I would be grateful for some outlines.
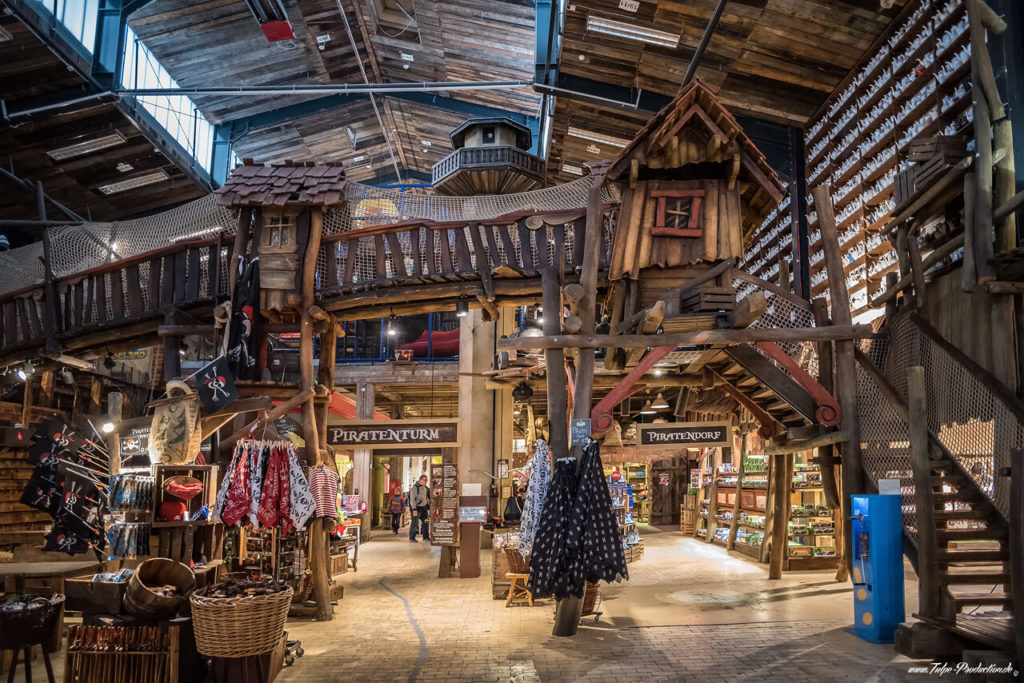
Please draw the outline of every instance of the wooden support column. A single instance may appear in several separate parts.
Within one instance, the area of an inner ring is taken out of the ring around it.
[[[923,366],[914,366],[907,369],[907,383],[909,418],[909,440],[915,492],[915,506],[917,523],[918,553],[919,616],[926,618],[938,618],[940,614],[940,580],[938,575],[937,558],[938,547],[932,490],[932,478],[929,441],[926,386]]]
[[[248,248],[252,209],[243,206],[240,210],[233,246],[228,264],[229,282],[228,298],[233,297],[235,284],[238,276],[240,259],[244,258]]]
[[[836,474],[833,459],[835,448],[833,444],[821,446],[817,450],[819,467],[822,477],[823,490],[827,505],[833,510],[841,507]],[[818,343],[818,381],[830,394],[834,395],[834,356],[832,342],[825,341]],[[812,303],[812,311],[816,327],[827,327],[831,322],[829,317],[827,304],[823,298],[817,298]]]
[[[851,496],[864,492],[864,472],[861,459],[859,417],[857,401],[857,383],[854,342],[848,340],[835,341],[836,392],[842,412],[842,429],[851,439],[841,447],[842,459],[842,515],[844,527],[848,525],[852,514]],[[815,207],[817,211],[825,255],[832,307],[832,317],[834,325],[852,325],[852,319],[842,262],[829,186],[821,185],[814,189]],[[844,534],[844,552],[848,570],[853,557],[850,534]]]
[[[313,317],[311,313],[314,305],[316,265],[322,233],[322,207],[314,207],[311,211],[311,222],[308,242],[302,265],[300,335],[300,389],[304,392],[314,392],[315,376],[313,357]],[[326,518],[317,518],[310,527],[311,538],[310,563],[313,573],[313,596],[316,603],[318,621],[333,620],[327,564],[327,533],[334,524]],[[313,393],[301,403],[303,429],[308,459],[322,466],[325,455],[320,443],[320,433],[315,415]]]
[[[319,441],[323,450],[329,454],[331,450],[327,443],[327,429],[328,409],[335,382],[335,367],[337,343],[337,328],[333,316],[329,316],[326,328],[320,335],[320,353],[317,383],[328,391],[326,399],[322,399],[314,404],[315,409],[314,414],[319,431]],[[333,456],[325,458],[329,467],[337,472],[337,465]]]
[[[41,373],[40,380],[40,392],[36,404],[41,407],[52,408],[54,404],[54,393],[56,372],[53,370],[48,370]]]
[[[1024,518],[1024,469],[1018,464],[1024,461],[1024,450],[1015,447],[1011,452],[1013,464],[1010,469],[1010,519],[1018,521],[1009,525],[1009,561],[1014,614],[1024,614],[1024,532],[1019,521]],[[1017,653],[1024,653],[1024,619],[1015,619],[1014,637]]]
[[[163,345],[163,365],[164,383],[181,376],[181,341],[182,337],[177,335],[167,335],[162,337]],[[169,309],[165,311],[164,320],[164,326],[173,326],[176,321],[176,316],[173,309]]]
[[[588,193],[588,201],[583,261],[579,281],[583,292],[578,304],[578,314],[581,334],[593,335],[596,331],[596,305],[598,273],[602,241],[601,237],[604,217],[601,192],[604,181],[605,169],[593,171],[592,185]],[[585,418],[590,416],[595,360],[595,348],[583,348],[578,351],[575,377],[574,406],[574,417]],[[552,633],[556,636],[571,636],[577,633],[582,612],[582,598],[570,597],[559,601],[556,607],[555,622]],[[549,295],[548,290],[552,285],[544,282],[545,335],[547,334],[546,323],[553,310],[548,307],[548,298],[552,296],[560,298],[559,292]],[[556,310],[561,312],[561,304],[558,300]],[[553,365],[549,361],[547,365],[549,374]],[[548,400],[550,408],[551,396],[550,392]],[[563,267],[559,264],[558,271]]]
[[[975,267],[979,285],[996,278],[992,262],[994,251],[992,224],[993,206],[993,177],[992,112],[983,88],[982,55],[987,62],[988,54],[984,36],[985,32],[978,14],[975,0],[967,0],[967,10],[971,43],[971,67],[972,83],[978,86],[972,90],[973,108],[973,124],[976,162],[975,170],[976,193],[974,198],[973,227]]]
[[[107,417],[115,427],[113,431],[107,435],[108,463],[110,475],[120,473],[121,460],[120,453],[120,443],[118,425],[123,418],[124,406],[124,394],[120,392],[110,392],[107,396]]]
[[[748,433],[745,432],[739,436],[740,445],[739,450],[739,464],[737,468],[736,494],[733,509],[733,521],[730,530],[727,542],[727,550],[734,550],[741,510],[742,490],[745,472],[744,461],[748,451],[747,443]]]
[[[52,267],[52,247],[48,228],[44,228],[42,238],[43,245],[44,285],[44,315],[43,326],[45,334],[45,347],[47,352],[52,354],[59,352],[59,335],[62,330],[61,318],[58,306],[59,300]],[[45,195],[41,181],[36,181],[36,192],[38,216],[40,221],[46,221]]]
[[[787,477],[790,470],[787,461],[792,462],[793,454],[781,454],[770,456],[773,466],[771,483],[772,487],[772,510],[771,545],[769,563],[769,579],[778,579],[782,577],[783,566],[788,545],[788,520],[789,496],[791,476]]]
[[[90,415],[97,416],[102,414],[102,380],[98,377],[94,375],[91,379],[90,386],[90,398],[88,414]],[[26,387],[29,385],[26,381]]]

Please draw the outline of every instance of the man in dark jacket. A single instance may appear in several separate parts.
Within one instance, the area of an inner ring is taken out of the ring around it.
[[[427,485],[427,476],[423,474],[410,490],[408,495],[411,520],[409,536],[410,542],[416,543],[417,527],[419,526],[423,539],[428,541],[428,521],[430,498],[430,491]]]

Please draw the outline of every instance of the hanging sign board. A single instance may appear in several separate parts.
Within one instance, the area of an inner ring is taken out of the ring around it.
[[[445,546],[451,546],[458,545],[459,497],[457,469],[456,463],[445,463],[432,466],[431,489],[431,514],[429,524],[429,532],[432,545]]]
[[[591,418],[582,418],[571,420],[570,443],[571,446],[584,446],[586,442],[591,436]]]
[[[458,447],[458,422],[454,420],[398,419],[394,420],[353,420],[327,425],[327,440],[329,445],[351,448],[362,448],[419,449],[425,446]]]
[[[150,466],[149,449],[149,439],[151,427],[151,419],[147,417],[122,420],[117,426],[118,443],[122,467]]]
[[[662,447],[676,445],[686,447],[724,447],[731,446],[731,425],[727,423],[708,423],[680,422],[639,425],[638,446]]]

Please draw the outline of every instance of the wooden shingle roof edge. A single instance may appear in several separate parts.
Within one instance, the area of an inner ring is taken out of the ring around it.
[[[317,164],[313,162],[295,162],[290,160],[279,164],[257,164],[247,158],[233,170],[223,185],[216,190],[219,204],[227,207],[304,205],[333,206],[342,204],[347,183],[343,166],[339,163]]]

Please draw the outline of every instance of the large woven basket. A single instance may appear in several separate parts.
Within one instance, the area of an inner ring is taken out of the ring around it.
[[[227,598],[216,598],[203,596],[193,593],[191,597],[192,617],[197,649],[201,654],[212,657],[236,658],[266,653],[275,649],[280,644],[293,594],[291,587],[280,592],[262,596]]]
[[[56,622],[60,615],[65,599],[65,595],[55,594],[48,598],[44,598],[24,609],[0,612],[0,650],[23,648],[46,642],[53,636]]]

